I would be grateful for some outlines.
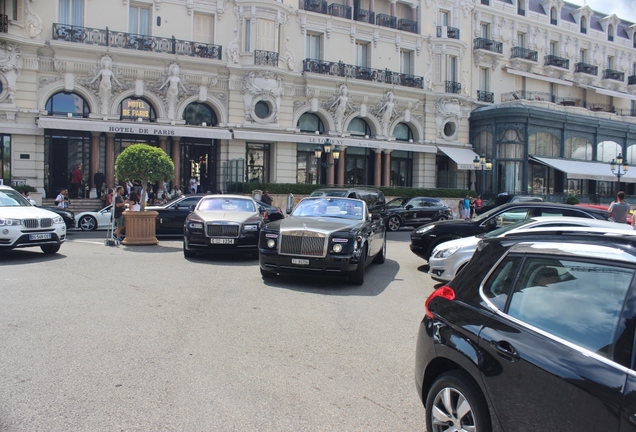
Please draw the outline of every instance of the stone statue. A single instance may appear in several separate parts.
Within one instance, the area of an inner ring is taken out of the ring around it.
[[[392,115],[395,107],[393,91],[389,91],[385,97],[385,102],[378,112],[378,114],[382,114],[380,123],[381,123],[382,132],[383,136],[389,136],[389,132],[388,132]]]
[[[111,80],[113,80],[120,86],[122,85],[117,79],[111,69],[112,61],[110,57],[104,56],[101,60],[101,64],[102,68],[93,79],[90,84],[94,83],[98,78],[100,79],[98,91],[98,94],[101,100],[101,114],[108,116],[112,89],[112,84]]]
[[[352,108],[349,102],[348,89],[346,85],[342,84],[339,89],[338,94],[339,94],[335,102],[331,106],[332,110],[335,106],[334,117],[336,124],[336,133],[342,133],[343,122],[345,114],[348,108]]]
[[[168,86],[166,93],[166,100],[168,111],[167,117],[171,120],[175,120],[175,109],[179,94],[180,87],[185,92],[187,91],[181,82],[179,75],[180,70],[178,64],[174,63],[169,66],[169,76],[159,89],[160,92],[164,87]]]

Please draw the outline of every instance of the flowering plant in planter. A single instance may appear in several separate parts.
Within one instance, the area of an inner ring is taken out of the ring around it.
[[[142,196],[140,197],[141,211],[145,211],[145,202],[146,186],[149,182],[168,181],[174,177],[174,164],[171,159],[162,149],[145,144],[133,144],[122,151],[117,158],[115,166],[115,176],[118,181],[131,181],[138,180],[142,182]]]

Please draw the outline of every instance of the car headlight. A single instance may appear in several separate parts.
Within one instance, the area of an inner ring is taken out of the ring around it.
[[[20,219],[16,219],[0,218],[0,226],[17,226],[22,225],[22,221]]]
[[[64,224],[64,221],[62,217],[60,216],[59,216],[52,218],[53,225],[54,224]]]
[[[202,230],[204,226],[205,225],[201,222],[196,222],[190,221],[188,225],[189,228],[192,229],[198,229]]]
[[[427,225],[417,229],[416,230],[415,232],[418,234],[423,234],[433,229],[436,226],[433,224],[429,225]]]
[[[259,229],[259,225],[257,224],[249,224],[243,226],[243,230],[246,232],[251,232],[256,231]]]
[[[441,249],[436,249],[433,253],[433,257],[436,258],[441,259],[446,258],[454,254],[459,248],[460,247],[456,246],[453,247]]]
[[[335,238],[333,239],[332,240],[333,244],[331,248],[332,252],[335,253],[340,253],[343,251],[344,247],[345,244],[348,243],[348,239],[339,238]]]
[[[267,247],[271,249],[275,248],[276,244],[276,241],[273,239],[268,239],[267,242]]]

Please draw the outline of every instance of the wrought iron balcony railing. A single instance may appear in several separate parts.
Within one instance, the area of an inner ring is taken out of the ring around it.
[[[460,30],[457,28],[445,26],[437,26],[437,37],[445,37],[455,39],[459,39],[460,37]],[[446,30],[446,34],[444,34],[444,30]]]
[[[499,42],[492,40],[484,38],[474,38],[474,49],[481,49],[490,51],[495,52],[501,54],[503,53],[503,46],[502,42]]]
[[[545,57],[545,61],[544,65],[547,66],[553,66],[565,69],[569,69],[569,59],[556,56],[552,55],[548,55],[546,56]]]
[[[494,93],[486,91],[478,90],[477,91],[477,100],[483,102],[494,103]]]
[[[541,101],[554,102],[554,96],[548,92],[534,91],[524,91],[520,90],[518,91],[510,92],[501,94],[501,98],[502,102],[506,102],[518,100]]]
[[[340,4],[333,3],[328,6],[328,15],[344,18],[351,18],[352,7]]]
[[[575,63],[574,73],[583,73],[596,76],[598,75],[598,66],[593,65],[584,63],[582,62],[578,62],[580,63]]]
[[[303,59],[303,72],[315,73],[371,81],[386,83],[408,87],[417,88],[423,88],[423,78],[418,76],[409,75],[391,71],[387,69],[382,70],[359,66],[346,64],[341,61],[333,62],[315,59]]]
[[[392,28],[397,28],[397,18],[394,16],[392,16],[384,14],[377,14],[376,17],[376,22],[375,24],[380,26]]]
[[[615,113],[616,111],[614,106],[613,105],[598,103],[586,103],[585,106],[589,111],[604,112]]]
[[[610,69],[605,69],[604,71],[603,69],[603,74],[602,79],[607,79],[619,81],[624,81],[624,72],[622,72]]]
[[[619,111],[618,109],[618,114],[622,116],[627,116],[636,117],[636,110],[630,109],[620,109]]]
[[[276,52],[272,52],[261,50],[254,50],[254,65],[260,65],[276,67],[278,66],[278,62],[279,54]]]
[[[448,93],[452,93],[457,94],[461,93],[461,87],[462,89],[461,83],[454,81],[445,81],[445,92]]]
[[[628,85],[636,85],[636,75],[632,75],[628,77]]]
[[[8,33],[8,16],[3,14],[0,14],[0,33]]]
[[[304,2],[303,6],[305,10],[318,13],[327,14],[327,1],[325,0],[304,0]]]
[[[519,47],[511,47],[511,59],[515,58],[519,58],[536,62],[538,61],[538,52],[527,48]]]
[[[398,20],[397,24],[397,28],[400,30],[415,33],[417,33],[417,22],[415,21],[402,18]]]
[[[354,14],[354,19],[357,21],[369,23],[374,24],[375,22],[375,12],[367,10],[361,9],[357,9],[357,10]]]
[[[197,57],[222,60],[222,46],[190,41],[180,40],[173,37],[159,37],[129,33],[104,29],[99,29],[54,23],[52,29],[52,39],[86,44],[164,53],[169,53]]]
[[[556,101],[557,104],[564,106],[570,106],[583,107],[583,103],[582,103],[581,99],[572,97],[558,97]]]

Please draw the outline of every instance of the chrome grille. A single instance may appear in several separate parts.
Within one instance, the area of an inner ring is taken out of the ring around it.
[[[325,246],[326,236],[320,233],[304,231],[290,231],[288,232],[281,233],[280,248],[280,252],[281,254],[323,257],[325,253]]]
[[[42,218],[44,219],[40,219],[38,224],[38,219],[24,219],[22,222],[24,227],[28,229],[32,229],[40,227],[41,228],[47,228],[52,226],[52,219],[50,218]]]
[[[43,218],[45,219],[40,219],[40,227],[44,228],[53,226],[52,225],[52,219],[48,218]]]
[[[207,235],[210,237],[232,237],[236,238],[239,234],[239,225],[229,225],[211,224],[207,224]]]

